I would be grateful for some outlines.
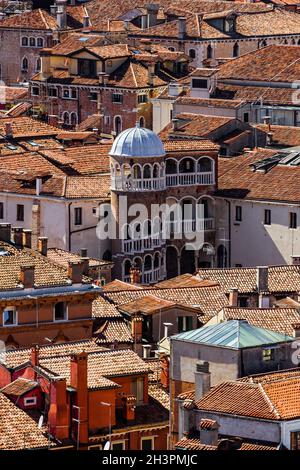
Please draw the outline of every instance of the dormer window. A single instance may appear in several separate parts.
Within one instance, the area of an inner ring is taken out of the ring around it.
[[[84,59],[79,59],[78,62],[78,73],[80,76],[91,77],[96,77],[96,61],[92,60]]]
[[[224,31],[230,33],[236,32],[235,31],[235,19],[233,18],[226,18],[224,21]]]
[[[207,89],[207,80],[205,79],[193,78],[192,81],[192,88],[205,89]]]
[[[56,322],[63,321],[67,320],[68,315],[67,308],[67,304],[64,302],[57,302],[54,307],[54,321]]]

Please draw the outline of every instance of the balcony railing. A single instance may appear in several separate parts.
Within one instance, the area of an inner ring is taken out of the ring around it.
[[[187,185],[209,185],[214,184],[214,172],[202,172],[200,173],[188,173],[170,174],[166,175],[166,186],[169,187]]]
[[[214,218],[206,218],[202,219],[193,220],[195,219],[179,221],[168,221],[167,224],[168,234],[181,233],[190,233],[197,232],[214,230]]]
[[[146,251],[144,250],[149,250],[157,248],[162,246],[164,242],[163,242],[162,238],[152,238],[148,237],[150,238],[133,239],[123,240],[123,252],[128,254],[133,253],[140,253]]]
[[[134,191],[146,191],[163,190],[166,186],[165,177],[155,178],[143,178],[139,179],[127,178],[120,176],[111,177],[111,187],[113,190]]]

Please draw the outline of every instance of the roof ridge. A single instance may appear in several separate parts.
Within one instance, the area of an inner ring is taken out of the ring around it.
[[[262,395],[265,400],[270,408],[270,410],[272,413],[274,412],[277,418],[280,419],[281,419],[281,416],[279,412],[274,404],[269,397],[264,389],[262,383],[258,383],[258,387],[262,393]]]

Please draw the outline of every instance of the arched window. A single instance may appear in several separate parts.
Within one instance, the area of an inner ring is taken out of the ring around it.
[[[190,49],[189,52],[189,56],[191,59],[195,59],[196,57],[196,50],[194,49]]]
[[[38,73],[41,69],[41,59],[39,58],[37,58],[36,63],[36,70]]]
[[[70,116],[70,123],[72,126],[76,126],[78,121],[77,118],[77,114],[74,112],[72,112]]]
[[[125,276],[129,276],[130,275],[130,271],[132,264],[131,266],[131,262],[130,260],[126,260],[124,264],[124,274]],[[103,256],[102,259],[104,259]]]
[[[41,49],[44,45],[44,41],[43,38],[39,37],[37,39],[37,47],[41,47]]]
[[[166,162],[166,174],[176,174],[177,172],[177,162],[175,160],[171,159],[167,159]]]
[[[23,71],[27,71],[28,69],[28,61],[27,57],[23,57],[21,64],[21,67]]]
[[[142,115],[139,120],[140,127],[144,128],[145,126],[145,119]]]
[[[65,111],[62,116],[62,120],[64,125],[67,126],[70,124],[70,117],[68,112],[66,111]]]
[[[237,43],[235,43],[233,47],[233,57],[238,57],[239,55],[239,44]]]
[[[212,171],[212,160],[209,158],[204,157],[199,160],[198,161],[198,172],[208,172]]]
[[[111,261],[112,259],[112,254],[110,250],[107,250],[103,253],[102,258],[103,260],[107,261]]]
[[[29,43],[31,47],[35,47],[36,45],[36,39],[34,37],[30,37]]]
[[[207,47],[207,59],[211,59],[213,56],[213,50],[211,45],[209,44]]]
[[[24,36],[23,38],[22,36],[21,42],[22,46],[26,46],[24,47],[28,46],[28,37]]]
[[[189,158],[185,158],[181,160],[179,164],[179,173],[189,173],[194,172],[194,168],[195,164],[194,160],[193,160]]]
[[[120,116],[115,116],[114,121],[114,130],[117,136],[121,131],[122,133],[122,120]]]
[[[148,164],[146,164],[143,169],[143,177],[146,179],[150,179],[152,176],[151,166]]]
[[[150,271],[152,268],[152,259],[151,255],[147,255],[144,260],[144,270],[146,271]]]
[[[218,268],[223,268],[227,267],[227,251],[225,246],[220,244],[217,250],[217,262]]]

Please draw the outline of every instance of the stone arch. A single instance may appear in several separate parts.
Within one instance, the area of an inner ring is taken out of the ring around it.
[[[178,276],[179,272],[178,271],[178,251],[176,247],[174,246],[168,246],[166,250],[166,262],[167,278],[172,278]]]

